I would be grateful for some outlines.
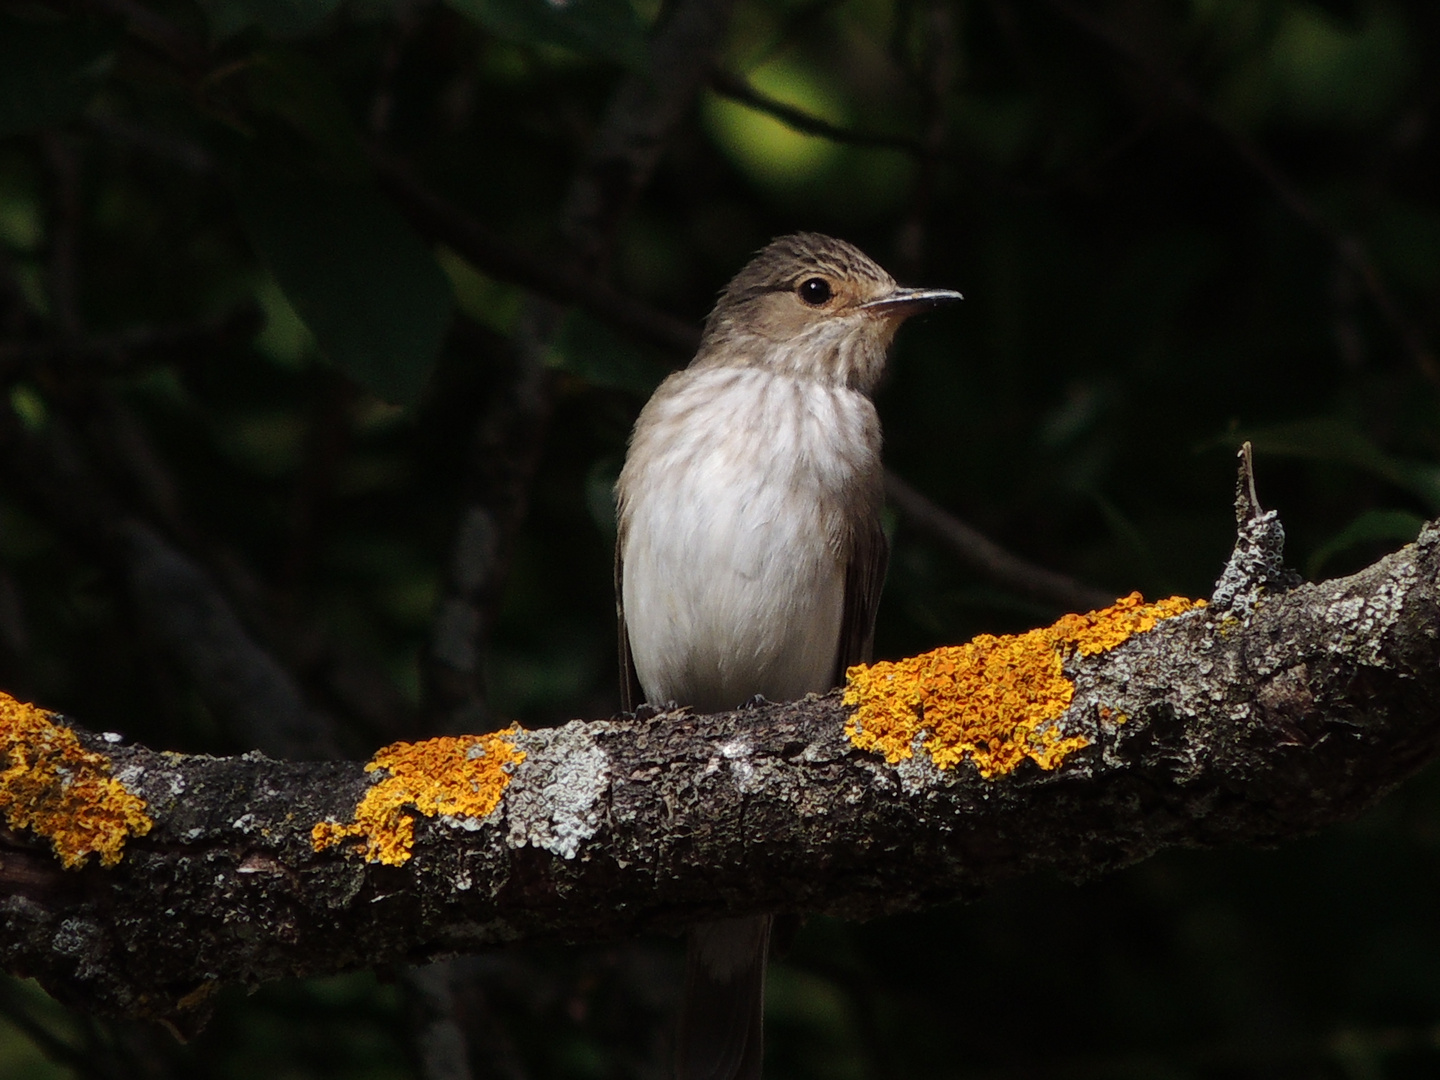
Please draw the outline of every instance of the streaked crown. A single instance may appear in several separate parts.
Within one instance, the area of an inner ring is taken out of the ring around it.
[[[760,251],[725,287],[708,319],[694,365],[761,367],[798,377],[842,384],[869,393],[883,372],[887,349],[900,322],[920,310],[961,297],[950,290],[903,289],[883,268],[850,243],[818,233],[802,232],[777,238]]]

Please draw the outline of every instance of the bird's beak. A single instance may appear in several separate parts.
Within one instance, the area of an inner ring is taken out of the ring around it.
[[[959,292],[946,289],[898,288],[887,295],[860,305],[860,310],[882,317],[907,317],[922,311],[963,299]]]

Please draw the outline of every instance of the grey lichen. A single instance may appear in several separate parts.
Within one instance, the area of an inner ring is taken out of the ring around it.
[[[1331,648],[1343,648],[1368,664],[1378,666],[1386,665],[1384,636],[1392,627],[1403,609],[1407,595],[1419,580],[1415,567],[1409,561],[1392,565],[1384,581],[1369,595],[1351,595],[1336,599],[1326,608],[1325,619],[1345,631],[1343,640]]]
[[[912,795],[932,787],[945,784],[950,778],[936,766],[928,753],[923,752],[923,733],[914,739],[910,756],[902,759],[894,768],[895,775],[899,777],[902,787],[906,794]]]
[[[1258,514],[1240,526],[1234,550],[1215,587],[1210,604],[1212,617],[1220,618],[1227,614],[1246,624],[1264,596],[1287,591],[1300,583],[1299,576],[1283,566],[1284,530],[1275,511],[1265,511]]]
[[[558,728],[522,732],[516,740],[517,749],[523,750],[527,757],[516,773],[515,783],[504,804],[507,823],[506,845],[515,848],[530,845],[573,860],[583,843],[597,832],[601,824],[600,800],[609,782],[609,758],[595,740],[596,725],[575,721]]]
[[[1210,617],[1222,622],[1227,616],[1247,625],[1263,598],[1288,591],[1302,583],[1300,576],[1283,565],[1285,534],[1276,511],[1263,511],[1256,495],[1250,443],[1246,442],[1239,452],[1240,466],[1236,500],[1237,538],[1233,552],[1213,591],[1209,607]]]

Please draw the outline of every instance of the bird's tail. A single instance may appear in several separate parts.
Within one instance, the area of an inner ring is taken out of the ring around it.
[[[676,1080],[759,1080],[761,1074],[764,983],[772,917],[762,916],[697,924],[689,931],[684,997],[682,1001],[676,1059]]]

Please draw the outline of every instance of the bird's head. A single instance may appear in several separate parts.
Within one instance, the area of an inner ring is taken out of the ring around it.
[[[901,288],[887,272],[852,244],[817,233],[797,233],[772,240],[726,286],[708,319],[695,365],[758,366],[870,392],[883,372],[887,352],[897,327],[911,314],[962,298],[953,290]]]

